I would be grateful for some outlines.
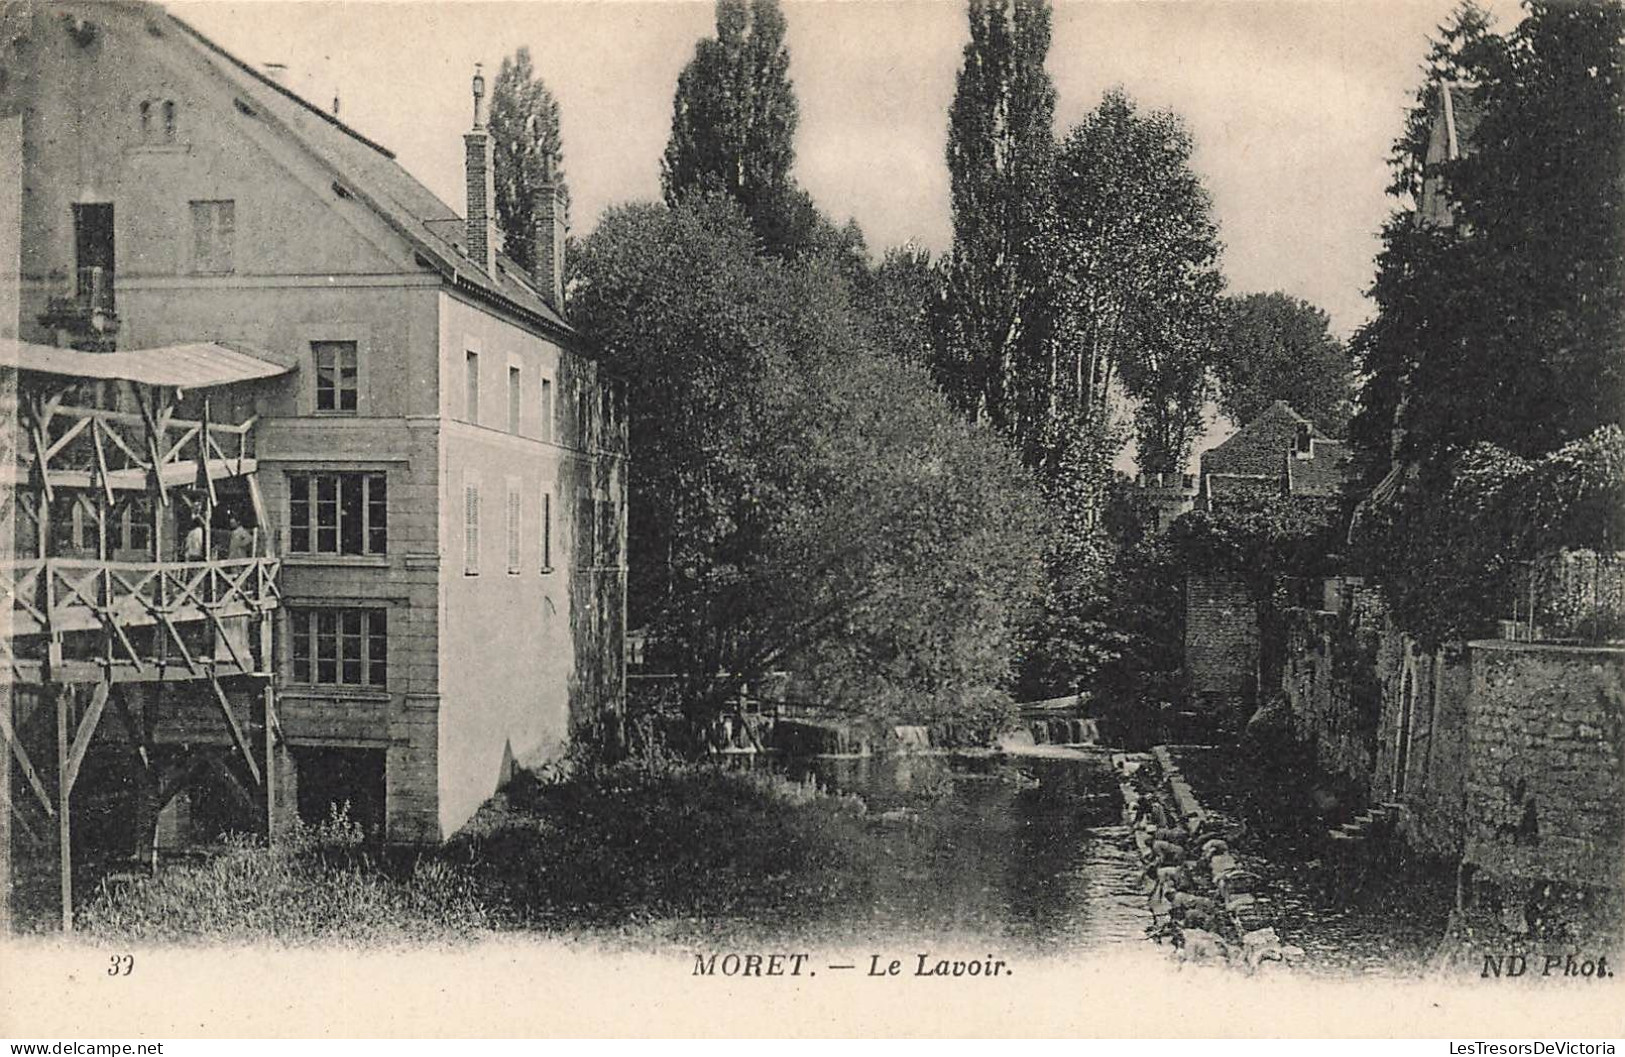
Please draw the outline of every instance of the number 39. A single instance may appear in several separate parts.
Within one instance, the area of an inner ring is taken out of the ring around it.
[[[124,955],[115,955],[110,957],[110,964],[107,970],[107,975],[114,977],[132,975],[134,964],[134,955],[126,954]]]

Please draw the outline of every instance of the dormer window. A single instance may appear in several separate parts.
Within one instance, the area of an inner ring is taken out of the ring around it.
[[[1313,440],[1310,426],[1306,423],[1299,423],[1297,428],[1294,446],[1295,452],[1302,456],[1312,455],[1312,448]]]

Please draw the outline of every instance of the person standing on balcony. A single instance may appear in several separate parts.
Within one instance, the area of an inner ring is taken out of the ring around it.
[[[207,556],[206,551],[207,547],[206,543],[207,537],[206,529],[202,519],[194,515],[188,532],[183,542],[183,560],[188,562],[204,560]]]
[[[231,560],[246,559],[254,556],[253,536],[243,524],[239,515],[233,510],[228,516],[229,533],[227,547],[227,558]]]

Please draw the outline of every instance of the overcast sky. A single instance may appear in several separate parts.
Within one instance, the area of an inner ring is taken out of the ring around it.
[[[1223,0],[1058,2],[1048,66],[1058,90],[1058,132],[1078,121],[1111,85],[1120,83],[1143,105],[1172,108],[1186,118],[1196,140],[1195,164],[1214,197],[1232,291],[1284,290],[1325,307],[1344,335],[1364,318],[1377,231],[1387,211],[1385,158],[1415,84],[1428,33],[1449,14],[1454,0]],[[292,87],[327,106],[337,92],[343,119],[395,151],[403,164],[459,211],[463,196],[461,134],[470,122],[469,79],[476,61],[492,73],[503,56],[528,44],[541,75],[560,101],[575,232],[586,232],[606,205],[659,196],[658,163],[667,136],[675,78],[713,22],[710,2],[363,2],[170,3],[169,8],[246,61],[287,63]],[[911,240],[938,252],[951,234],[945,162],[946,115],[967,30],[960,0],[787,0],[791,74],[800,106],[796,174],[821,207],[839,221],[855,217],[875,251]],[[1506,29],[1518,15],[1509,0],[1492,4]]]

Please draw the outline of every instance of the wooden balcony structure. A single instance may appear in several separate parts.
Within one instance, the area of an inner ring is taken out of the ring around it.
[[[0,557],[0,748],[0,862],[9,897],[0,903],[0,925],[9,927],[14,827],[31,847],[57,846],[62,929],[73,929],[73,792],[94,745],[140,757],[144,827],[202,766],[238,781],[228,755],[251,777],[253,788],[238,791],[264,811],[268,833],[277,809],[269,776],[276,746],[273,635],[280,564],[260,532],[249,553],[215,557],[185,538],[188,522],[210,524],[223,487],[245,494],[259,526],[269,525],[255,477],[252,415],[238,422],[217,422],[214,408],[252,406],[252,384],[286,373],[286,368],[220,345],[196,344],[133,352],[99,353],[0,341],[0,451],[0,517],[9,553]],[[186,699],[211,701],[229,740],[224,749],[187,743],[159,752],[153,735],[170,704],[165,684],[197,687]],[[141,554],[118,529],[139,509]],[[118,716],[123,737],[97,737],[109,712]],[[144,683],[140,707],[133,705],[125,688]],[[55,745],[45,744],[48,713],[54,712]],[[54,825],[54,842],[43,832],[41,817]],[[71,510],[73,525],[52,524]]]

